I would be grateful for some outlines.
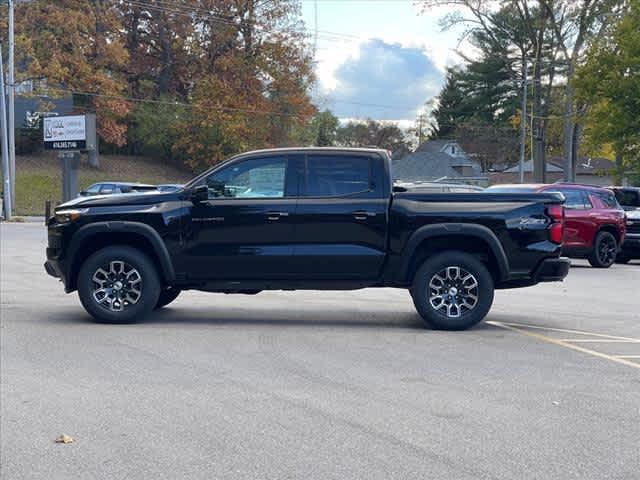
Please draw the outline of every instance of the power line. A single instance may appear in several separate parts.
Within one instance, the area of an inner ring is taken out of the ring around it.
[[[177,101],[171,101],[131,97],[123,95],[105,94],[97,92],[93,92],[81,91],[59,87],[45,87],[49,90],[76,95],[80,95],[117,100],[121,100],[129,102],[155,104],[159,105],[176,106],[190,108],[206,108],[209,110],[230,112],[252,114],[294,117],[304,119],[309,117],[305,115],[285,112],[272,111],[253,109],[246,109],[234,107],[213,106],[201,107],[200,105]],[[41,97],[50,98],[46,94],[36,95]]]
[[[176,5],[170,5],[160,0],[156,0],[157,4],[146,3],[142,0],[125,0],[125,3],[138,8],[147,9],[173,14],[185,16],[191,18],[196,14],[210,19],[214,19],[218,22],[236,27],[240,24],[231,18],[214,14],[211,10],[207,10],[199,7],[184,4]],[[311,32],[313,32],[322,37],[323,40],[332,41],[361,41],[361,37],[341,32],[336,32],[325,30],[305,28]],[[283,31],[264,29],[264,31],[274,33],[284,33]]]

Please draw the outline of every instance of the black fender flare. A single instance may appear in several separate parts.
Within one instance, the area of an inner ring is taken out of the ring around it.
[[[162,275],[166,281],[171,282],[175,280],[175,271],[168,251],[164,242],[156,230],[145,223],[126,221],[106,221],[93,223],[83,226],[74,233],[71,240],[68,251],[67,274],[70,274],[77,253],[87,239],[97,234],[121,232],[132,233],[142,236],[149,241],[153,248],[155,254],[159,260]]]
[[[407,242],[401,254],[400,274],[400,278],[407,279],[411,265],[412,258],[417,248],[424,240],[429,239],[446,236],[469,236],[476,237],[487,243],[497,262],[501,282],[505,280],[509,277],[509,262],[501,243],[493,231],[482,225],[474,224],[452,223],[443,223],[441,224],[427,225],[419,228],[413,233]]]

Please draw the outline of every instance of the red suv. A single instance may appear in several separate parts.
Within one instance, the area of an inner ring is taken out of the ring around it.
[[[532,184],[498,185],[486,189],[492,192],[561,192],[565,197],[565,230],[563,242],[563,254],[573,258],[587,258],[592,267],[607,268],[613,264],[625,236],[625,212],[618,203],[612,191],[605,188],[593,186],[569,183],[557,183],[553,184]]]

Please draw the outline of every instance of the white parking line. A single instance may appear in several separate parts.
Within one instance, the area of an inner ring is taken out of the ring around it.
[[[570,329],[566,329],[528,324],[509,322],[501,322],[489,321],[486,323],[493,324],[499,323],[502,325],[507,325],[519,328],[538,329],[542,330],[558,332],[592,336],[602,338],[616,339],[629,341],[634,342],[640,342],[640,339],[627,337],[618,336],[588,332]]]
[[[577,343],[640,343],[640,340],[636,340],[628,339],[630,340],[616,339],[601,338],[593,339],[574,339],[568,338],[570,339],[559,339],[564,342]]]
[[[636,369],[640,369],[640,363],[632,361],[626,355],[611,355],[600,352],[573,344],[563,340],[546,336],[535,332],[529,331],[526,329],[539,329],[551,331],[561,331],[586,335],[590,335],[602,337],[613,337],[602,334],[593,334],[589,332],[572,331],[563,329],[549,328],[529,325],[492,321],[488,321],[487,323],[495,326],[513,331],[546,342],[600,358],[631,367]],[[639,339],[632,339],[624,337],[614,337],[614,338],[627,340],[625,343],[636,343]]]

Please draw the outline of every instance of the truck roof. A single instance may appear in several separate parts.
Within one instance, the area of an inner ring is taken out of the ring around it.
[[[239,154],[233,157],[265,153],[292,152],[343,152],[366,153],[378,153],[388,154],[387,150],[380,148],[366,147],[283,147],[279,148],[261,149],[246,152]]]
[[[526,190],[530,191],[547,190],[555,188],[568,188],[587,189],[599,191],[605,191],[609,188],[601,186],[586,184],[566,182],[557,182],[552,184],[535,183],[511,184],[498,184],[492,185],[487,189],[495,190],[493,189],[514,190]]]

